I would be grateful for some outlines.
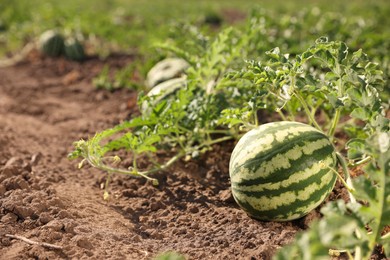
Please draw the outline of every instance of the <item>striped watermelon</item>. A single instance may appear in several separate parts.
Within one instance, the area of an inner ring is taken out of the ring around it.
[[[337,162],[335,150],[326,135],[311,126],[296,122],[283,121],[265,124],[248,132],[241,138],[232,152],[229,168],[233,196],[238,204],[251,216],[259,220],[278,221],[287,221],[302,217],[318,206],[331,193],[336,181],[336,176],[328,167],[334,168]]]
[[[178,78],[174,78],[163,82],[157,85],[152,89],[148,92],[147,96],[148,96],[155,99],[151,102],[152,108],[155,104],[156,105],[161,102],[161,101],[170,98],[168,97],[173,97],[176,91],[177,91],[181,88],[186,86],[187,81],[185,76]],[[143,114],[148,115],[152,111],[151,108],[147,102],[144,102],[141,108],[143,112]]]
[[[48,30],[43,33],[40,37],[38,42],[38,46],[41,52],[46,55],[52,57],[57,57],[63,54],[64,48],[64,39],[62,35],[58,32],[55,30]]]
[[[75,38],[70,38],[65,41],[65,45],[64,49],[65,55],[68,59],[76,61],[81,61],[85,59],[85,54],[83,45]]]

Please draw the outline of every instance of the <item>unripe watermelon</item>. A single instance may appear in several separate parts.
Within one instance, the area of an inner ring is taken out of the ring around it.
[[[232,152],[229,168],[233,196],[237,203],[252,217],[260,220],[277,221],[286,221],[299,218],[307,214],[323,202],[333,189],[336,181],[336,174],[330,169],[336,167],[337,159],[334,147],[325,134],[309,125],[296,122],[283,121],[265,124],[248,132],[241,138]]]
[[[81,61],[85,59],[85,54],[83,45],[75,38],[70,38],[66,40],[65,45],[65,55],[68,59],[77,61]]]
[[[38,44],[39,49],[43,54],[51,57],[55,57],[59,56],[63,53],[64,49],[64,39],[62,35],[56,31],[54,30],[48,30],[41,35],[39,39]]]

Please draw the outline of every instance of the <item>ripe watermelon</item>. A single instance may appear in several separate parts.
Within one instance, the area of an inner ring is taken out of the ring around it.
[[[311,126],[301,123],[284,121],[265,124],[248,132],[241,138],[232,152],[229,168],[233,196],[238,204],[252,217],[260,220],[275,221],[288,221],[302,217],[318,206],[331,193],[336,181],[336,175],[329,169],[335,167],[337,163],[335,149],[326,135]]]

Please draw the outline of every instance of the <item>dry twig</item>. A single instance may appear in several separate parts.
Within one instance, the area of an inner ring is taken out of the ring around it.
[[[17,239],[32,245],[37,245],[45,247],[51,249],[62,249],[62,246],[54,245],[49,243],[41,242],[34,241],[25,237],[17,235],[6,234],[5,236],[13,239]]]

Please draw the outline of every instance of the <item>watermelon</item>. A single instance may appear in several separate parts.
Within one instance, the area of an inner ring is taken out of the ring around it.
[[[45,55],[52,57],[57,57],[61,55],[63,53],[64,49],[64,39],[62,35],[58,32],[55,30],[48,30],[43,33],[40,37],[38,41],[38,46],[40,51]]]
[[[85,54],[83,45],[75,38],[70,38],[66,40],[65,45],[65,55],[68,59],[77,61],[81,61],[85,59]]]
[[[146,102],[143,103],[141,108],[144,114],[150,114],[151,110],[150,105],[153,107],[159,103],[163,100],[165,100],[174,95],[176,91],[183,87],[187,84],[186,78],[184,75],[183,77],[170,79],[159,84],[150,90],[147,95],[148,96],[152,99],[151,104],[149,104]]]
[[[303,123],[283,121],[264,124],[246,133],[239,141],[235,147],[230,158],[229,171],[233,197],[240,207],[250,216],[259,220],[272,221],[287,221],[300,218],[304,216],[321,204],[333,189],[336,181],[336,175],[331,169],[335,169],[337,162],[335,148],[325,134],[311,126]]]
[[[183,59],[179,58],[167,58],[154,65],[147,74],[146,81],[146,85],[149,89],[154,87],[165,81],[176,78],[182,77],[186,69],[190,66],[188,62]]]

